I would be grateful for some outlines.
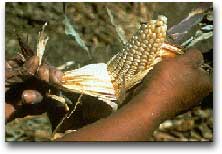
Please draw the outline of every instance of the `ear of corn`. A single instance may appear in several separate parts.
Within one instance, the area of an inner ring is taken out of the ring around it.
[[[145,24],[141,24],[140,28],[136,34],[132,38],[124,47],[121,51],[114,56],[107,64],[108,71],[111,77],[112,82],[116,93],[117,99],[120,94],[120,90],[123,88],[127,90],[139,82],[140,82],[143,77],[152,69],[153,65],[160,61],[162,52],[161,47],[164,42],[166,38],[167,24],[167,18],[164,16],[158,16],[158,20],[152,20]]]
[[[119,99],[123,88],[126,91],[141,81],[148,72],[152,69],[154,65],[160,61],[162,56],[167,56],[171,57],[178,53],[183,52],[178,48],[173,46],[165,42],[166,37],[167,25],[167,18],[164,16],[158,16],[158,20],[152,20],[147,23],[141,24],[140,28],[135,34],[129,42],[124,46],[122,50],[112,57],[110,61],[106,64],[102,63],[98,64],[93,64],[87,65],[79,69],[74,70],[65,72],[62,81],[63,86],[71,91],[88,95],[94,96],[110,105],[115,111],[118,105],[113,102]]]

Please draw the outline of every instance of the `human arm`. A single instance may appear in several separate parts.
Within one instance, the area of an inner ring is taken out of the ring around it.
[[[212,83],[207,73],[200,67],[203,62],[203,58],[200,52],[196,50],[189,50],[185,55],[177,57],[173,59],[167,59],[155,66],[154,68],[145,79],[143,83],[143,90],[126,105],[115,113],[108,117],[97,121],[82,128],[75,132],[70,133],[61,138],[57,139],[57,141],[141,141],[145,140],[152,135],[153,131],[158,127],[160,123],[167,119],[171,118],[184,111],[186,111],[194,106],[198,105],[203,97],[207,96],[212,90]]]

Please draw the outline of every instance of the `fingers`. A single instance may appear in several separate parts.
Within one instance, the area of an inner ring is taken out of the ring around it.
[[[5,106],[5,119],[7,120],[12,116],[15,111],[15,109],[13,105],[9,104],[6,103]]]
[[[43,80],[47,82],[59,84],[62,78],[63,74],[63,72],[59,70],[54,67],[47,65],[43,64],[45,65],[40,66],[38,72],[38,76],[39,76],[41,80]]]
[[[204,63],[203,55],[202,54],[199,50],[195,49],[189,49],[183,56],[179,57],[180,60],[188,64],[190,64],[196,67],[198,67],[202,64]]]
[[[34,90],[24,90],[22,94],[23,105],[24,104],[33,104],[40,103],[42,101],[43,97],[38,91]]]
[[[190,49],[185,53],[184,58],[188,62],[193,66],[194,66],[195,70],[197,67],[199,71],[199,78],[200,76],[199,80],[202,85],[202,89],[207,93],[206,95],[213,90],[213,85],[212,80],[211,80],[209,75],[205,70],[201,68],[201,66],[204,62],[204,59],[202,54],[199,50],[195,49]]]
[[[196,71],[200,74],[198,75],[199,77],[199,83],[202,85],[199,87],[203,87],[201,88],[203,92],[204,93],[206,94],[204,95],[208,95],[210,91],[211,93],[213,89],[213,84],[211,79],[210,78],[209,74],[203,69],[202,70],[201,66],[204,62],[204,59],[202,54],[199,50],[195,49],[189,49],[185,54],[183,58],[182,59],[187,62],[193,66],[194,66],[194,69],[198,69],[199,71],[200,72]]]
[[[53,67],[50,67],[49,70],[49,80],[51,83],[55,83],[59,84],[62,79],[63,73],[64,72],[60,71],[57,69]]]
[[[41,80],[43,80],[47,82],[49,82],[49,67],[48,66],[44,64],[45,65],[40,66],[37,73]]]
[[[39,64],[39,60],[38,56],[34,56],[30,58],[24,65],[29,73],[33,75],[35,74],[38,68]]]
[[[196,49],[191,49],[187,51],[185,55],[189,58],[192,63],[195,64],[199,65],[203,64],[204,61],[202,53],[200,51]]]
[[[183,57],[181,57],[182,61],[190,65],[194,71],[198,74],[198,79],[199,87],[201,92],[200,93],[204,96],[206,96],[210,93],[208,92],[212,92],[213,88],[212,80],[211,80],[209,75],[205,70],[201,68],[201,66],[204,62],[203,56],[201,52],[199,50],[195,49],[191,49],[187,51]]]
[[[213,90],[213,81],[210,77],[209,75],[204,69],[200,68],[199,67],[199,71],[200,75],[199,74],[200,78],[201,79],[199,79],[201,84],[203,84],[203,90],[207,91],[206,92],[206,95],[208,95],[210,91],[211,93]]]
[[[63,72],[59,70],[52,66],[45,64],[39,66],[39,57],[35,55],[34,55],[28,61],[27,60],[23,66],[27,71],[29,73],[33,75],[37,72],[38,77],[40,77],[40,79],[46,81],[46,82],[55,83],[59,84],[62,78],[63,74]],[[6,79],[14,75],[12,70],[10,73],[10,68],[11,70],[13,63],[14,65],[13,61],[9,61],[5,64],[6,72]]]

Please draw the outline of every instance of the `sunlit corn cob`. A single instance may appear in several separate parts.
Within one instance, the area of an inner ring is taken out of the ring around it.
[[[141,24],[140,28],[136,34],[132,38],[123,48],[120,52],[113,57],[107,64],[108,65],[108,69],[117,97],[119,97],[121,88],[123,88],[127,90],[133,86],[140,81],[149,70],[152,69],[153,65],[160,61],[161,55],[161,47],[164,42],[166,38],[167,24],[167,18],[164,16],[158,16],[158,20],[152,20],[147,23]]]
[[[164,16],[158,16],[158,20],[152,20],[147,23],[143,23],[138,31],[127,44],[125,44],[122,50],[115,55],[111,59],[107,64],[102,63],[98,64],[93,64],[87,65],[79,69],[74,70],[65,72],[62,81],[62,85],[66,88],[72,91],[89,95],[97,97],[105,102],[111,106],[115,111],[118,106],[114,101],[119,99],[122,89],[128,90],[135,85],[140,82],[148,72],[152,69],[154,65],[160,61],[162,56],[174,56],[174,53],[179,53],[183,51],[178,48],[164,42],[166,38],[167,24],[167,18]]]

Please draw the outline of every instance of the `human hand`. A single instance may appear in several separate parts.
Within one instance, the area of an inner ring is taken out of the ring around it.
[[[22,80],[17,76],[22,75],[23,70],[24,71],[28,74],[37,76],[39,79],[52,84],[59,84],[63,75],[63,73],[59,70],[47,64],[42,64],[44,65],[39,66],[39,58],[36,56],[32,56],[32,57],[22,65],[22,67],[19,67],[16,61],[7,61],[6,63],[5,74],[6,82],[10,80]],[[38,90],[39,89],[35,86],[39,86],[37,82],[36,84],[34,79],[28,86],[24,86],[24,88],[23,89],[19,89],[15,90],[17,91],[15,95],[20,95],[8,100],[6,96],[5,115],[5,119],[7,120],[12,118],[10,117],[16,118],[12,116],[14,115],[14,113],[19,110],[23,110],[24,106],[40,104],[41,103],[43,99],[42,92]],[[32,114],[32,111],[30,110],[28,114]],[[8,90],[7,88],[6,91]]]
[[[209,94],[212,90],[212,81],[209,76],[208,73],[201,68],[201,64],[204,62],[203,57],[200,51],[193,49],[191,49],[184,54],[186,55],[182,55],[175,58],[164,59],[163,61],[154,66],[154,68],[144,80],[144,89],[141,95],[149,101],[145,101],[148,105],[153,106],[158,110],[158,114],[160,114],[164,117],[168,118],[187,110],[194,106],[198,105],[203,98]],[[158,97],[158,101],[154,101]]]

